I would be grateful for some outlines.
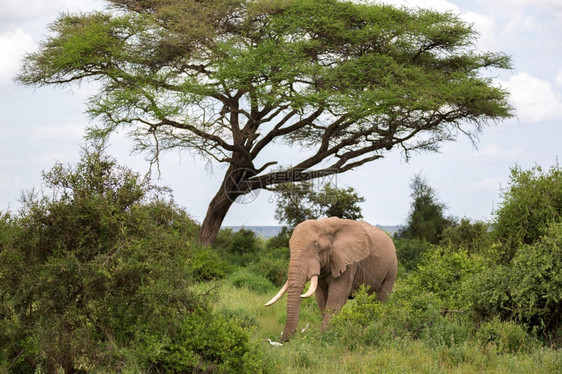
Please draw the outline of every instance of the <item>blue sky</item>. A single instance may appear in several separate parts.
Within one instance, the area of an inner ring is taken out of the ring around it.
[[[389,225],[404,223],[410,206],[409,182],[416,173],[421,173],[436,190],[441,201],[447,205],[449,215],[487,220],[501,199],[500,192],[507,184],[510,168],[517,164],[526,169],[536,164],[547,167],[555,164],[561,155],[562,143],[562,0],[450,0],[385,0],[388,4],[429,7],[439,10],[452,10],[480,31],[479,50],[502,51],[513,57],[513,71],[491,72],[496,82],[511,91],[511,104],[516,108],[517,118],[490,125],[481,135],[476,149],[466,138],[442,145],[440,153],[416,154],[407,164],[399,152],[392,151],[384,158],[337,177],[338,186],[353,186],[366,200],[362,206],[365,219],[371,223]],[[50,169],[56,161],[73,163],[77,161],[85,127],[90,123],[84,112],[86,99],[95,91],[95,87],[86,84],[69,88],[52,87],[36,89],[20,86],[12,82],[24,53],[35,49],[37,44],[47,33],[46,27],[62,11],[85,11],[104,8],[103,0],[0,0],[0,205],[0,211],[17,210],[22,191],[41,187],[41,171]],[[219,187],[224,171],[221,166],[207,164],[202,160],[193,159],[189,154],[170,153],[161,158],[161,184],[172,187],[177,204],[186,208],[195,219],[202,221],[209,202]],[[275,225],[273,197],[268,191],[261,191],[257,199],[249,204],[235,204],[225,219],[224,225]],[[131,155],[132,145],[124,133],[113,136],[109,152],[121,162],[142,173],[149,169],[143,155]]]

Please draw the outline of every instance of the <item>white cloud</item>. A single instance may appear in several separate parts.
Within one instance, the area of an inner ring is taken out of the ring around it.
[[[21,59],[25,53],[34,49],[35,45],[33,38],[30,34],[26,33],[23,29],[18,28],[12,31],[0,34],[0,85],[8,83],[13,79],[19,68],[21,63]]]
[[[562,95],[554,89],[549,81],[543,80],[524,72],[519,72],[513,76],[507,81],[498,82],[510,92],[510,100],[512,104],[516,109],[517,115],[521,122],[538,123],[555,119],[562,119]]]
[[[498,44],[497,39],[497,24],[496,20],[494,16],[486,15],[481,14],[473,12],[466,12],[461,15],[461,17],[463,20],[473,25],[475,30],[479,33],[478,42],[479,47],[486,49],[496,48]]]
[[[85,125],[78,125],[68,124],[66,125],[55,125],[37,126],[32,128],[30,133],[30,137],[32,140],[51,141],[59,141],[63,142],[72,141],[79,141],[83,136],[85,132]]]
[[[27,20],[35,18],[39,16],[47,11],[58,3],[57,1],[24,0],[13,1],[11,0],[0,0],[0,5],[2,12],[0,20]]]
[[[501,185],[505,183],[505,178],[497,177],[491,178],[485,178],[475,182],[471,183],[468,187],[468,191],[497,191]]]
[[[525,159],[534,159],[536,155],[519,147],[509,149],[496,146],[497,145],[490,144],[481,149],[476,150],[473,154],[477,157],[481,158],[490,159],[500,159],[514,161]]]
[[[53,0],[49,1],[41,0],[0,0],[0,8],[2,12],[0,16],[0,20],[7,21],[26,21],[47,16],[51,17],[56,16],[57,12],[66,10],[77,11],[82,11],[94,9],[102,9],[103,0]]]
[[[555,81],[560,85],[562,86],[562,68],[561,68],[557,70],[559,71],[558,72],[556,78],[555,76]]]
[[[409,8],[416,8],[433,9],[439,11],[453,11],[459,14],[459,8],[454,4],[448,1],[444,0],[382,0],[381,3],[397,6],[405,6]]]

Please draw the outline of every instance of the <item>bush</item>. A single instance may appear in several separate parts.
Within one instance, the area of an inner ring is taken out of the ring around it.
[[[419,239],[424,240],[432,244],[438,244],[441,239],[443,231],[446,227],[454,225],[454,220],[449,217],[445,217],[444,213],[446,208],[444,204],[438,201],[436,192],[421,175],[416,175],[410,184],[412,202],[410,212],[406,223],[396,235],[399,238]]]
[[[445,228],[442,234],[441,245],[455,249],[464,249],[471,253],[481,253],[492,244],[489,232],[488,231],[488,224],[480,221],[477,221],[473,223],[467,218],[462,218],[459,224]]]
[[[262,245],[261,241],[252,230],[242,228],[238,231],[234,232],[231,228],[226,228],[220,230],[213,247],[221,256],[226,261],[234,266],[243,267],[248,265],[258,259],[258,253],[261,251]]]
[[[289,250],[274,250],[276,251],[260,254],[258,261],[248,266],[248,270],[254,273],[262,276],[267,279],[276,286],[281,287],[287,281],[288,275],[287,277],[289,262]]]
[[[363,289],[356,293],[354,300],[346,304],[340,313],[333,317],[334,334],[347,345],[354,346],[362,344],[378,345],[384,342],[399,338],[423,339],[435,346],[449,346],[464,343],[471,331],[468,318],[468,310],[465,292],[465,284],[483,270],[484,262],[482,258],[471,255],[465,250],[458,251],[445,247],[431,247],[422,255],[417,270],[411,272],[397,285],[388,302],[380,304],[375,295],[370,295]]]
[[[103,372],[133,371],[149,372],[154,370],[153,363],[164,348],[184,352],[187,360],[197,357],[197,368],[228,367],[244,363],[250,353],[235,325],[212,313],[208,301],[196,294],[191,287],[193,277],[188,243],[196,237],[197,227],[187,214],[172,203],[162,199],[162,192],[128,169],[117,166],[113,160],[103,155],[103,146],[98,145],[85,149],[81,162],[74,168],[58,164],[43,176],[53,195],[40,197],[33,193],[27,194],[20,215],[14,218],[1,217],[0,230],[0,371],[19,372],[49,371],[58,372],[89,371],[94,368]],[[194,326],[206,326],[209,331],[226,331],[218,339],[227,336],[225,360],[216,358],[224,352],[207,341],[212,337],[188,337]],[[212,352],[208,355],[200,354],[208,349]]]
[[[271,282],[266,278],[247,269],[243,268],[231,274],[229,278],[232,284],[237,287],[245,287],[252,291],[262,294],[270,293],[276,289]]]
[[[181,322],[180,328],[173,340],[159,346],[154,351],[154,356],[148,357],[147,365],[154,372],[174,372],[179,373],[183,372],[216,373],[243,373],[260,372],[261,360],[254,347],[250,344],[248,335],[235,320],[230,320],[225,316],[210,311],[204,308],[197,308],[186,316]]]
[[[562,170],[558,164],[550,168],[549,172],[543,172],[542,168],[538,166],[526,171],[518,167],[512,169],[508,187],[503,192],[503,200],[495,214],[494,235],[502,244],[499,259],[504,263],[508,263],[512,258],[521,244],[533,244],[546,234],[549,225],[555,222],[562,222]]]
[[[430,249],[425,253],[418,267],[418,271],[413,274],[409,280],[410,283],[421,292],[430,292],[438,297],[442,302],[445,309],[466,309],[466,296],[464,290],[464,284],[468,282],[476,275],[482,272],[484,268],[484,260],[480,257],[469,254],[466,250],[456,251],[450,248],[437,246]]]
[[[229,253],[234,254],[244,254],[248,253],[253,254],[257,253],[261,248],[261,244],[255,232],[251,230],[242,228],[236,232],[232,235],[232,239],[229,250]]]
[[[510,264],[506,265],[502,264],[493,267],[474,280],[471,284],[469,297],[476,312],[482,317],[497,316],[503,319],[515,320],[524,324],[529,329],[548,335],[560,329],[562,321],[562,223],[554,223],[547,229],[545,234],[540,241],[532,245],[522,245],[516,252]]]
[[[388,302],[382,303],[378,300],[376,294],[368,295],[364,288],[357,291],[353,301],[348,302],[340,312],[334,316],[330,324],[331,333],[344,345],[351,348],[365,344],[377,346],[387,341],[391,341],[398,338],[420,338],[424,329],[434,324],[437,319],[444,318],[440,315],[441,305],[440,300],[430,293],[424,292],[419,292],[412,287],[403,287],[392,294]]]
[[[494,345],[499,353],[508,353],[527,352],[536,344],[533,340],[527,333],[523,327],[511,321],[501,321],[497,319],[494,319],[490,321],[483,323],[480,327],[475,336],[481,345]]]
[[[194,250],[190,266],[192,270],[194,279],[198,281],[207,281],[224,278],[227,273],[227,266],[221,258],[217,255],[215,251],[209,248],[198,248]]]
[[[289,242],[292,232],[287,226],[283,226],[280,232],[274,237],[269,238],[266,243],[266,249],[271,250],[278,248],[289,248]]]
[[[400,265],[404,266],[406,270],[414,270],[422,259],[422,255],[429,249],[430,243],[422,239],[395,238],[394,243],[396,247],[398,262]]]

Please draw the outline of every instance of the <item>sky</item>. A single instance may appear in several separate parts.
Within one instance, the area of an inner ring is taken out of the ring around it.
[[[399,225],[406,221],[411,204],[409,183],[419,173],[435,190],[440,201],[447,205],[447,214],[477,220],[492,220],[494,210],[502,202],[501,193],[508,185],[510,169],[516,165],[528,170],[536,164],[546,168],[556,164],[561,156],[562,142],[562,0],[385,0],[387,4],[429,8],[454,12],[473,25],[480,35],[476,47],[482,51],[502,51],[512,57],[514,70],[489,72],[495,83],[509,90],[511,103],[516,111],[516,117],[497,124],[492,123],[482,133],[476,146],[463,136],[454,142],[443,144],[439,153],[417,153],[407,162],[399,151],[392,150],[383,158],[336,177],[337,187],[352,187],[366,200],[362,205],[364,219],[372,224]],[[70,87],[29,88],[14,83],[23,55],[36,49],[38,44],[48,33],[47,26],[62,12],[101,10],[106,4],[100,0],[0,0],[0,211],[17,211],[22,192],[42,189],[41,173],[50,169],[56,162],[75,163],[79,160],[84,131],[91,121],[85,113],[87,98],[95,92],[95,86],[86,84]],[[171,152],[160,158],[161,175],[157,183],[171,188],[177,204],[185,208],[199,223],[203,220],[208,204],[219,188],[225,169],[219,165],[211,165],[186,153]],[[275,196],[267,191],[259,191],[256,197],[233,205],[224,221],[225,226],[278,225],[274,217]],[[144,174],[150,167],[143,154],[132,154],[133,146],[124,132],[111,137],[109,152],[118,162]]]

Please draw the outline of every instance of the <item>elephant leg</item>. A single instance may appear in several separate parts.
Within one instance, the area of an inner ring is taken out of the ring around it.
[[[387,300],[393,287],[394,283],[396,279],[396,275],[390,274],[386,276],[386,277],[381,284],[381,286],[377,291],[377,297],[380,301],[384,301],[383,302]]]
[[[333,315],[339,311],[347,301],[348,298],[352,291],[354,276],[354,271],[350,271],[349,269],[341,275],[333,282],[329,285],[326,306],[323,314],[322,331],[326,329]]]

